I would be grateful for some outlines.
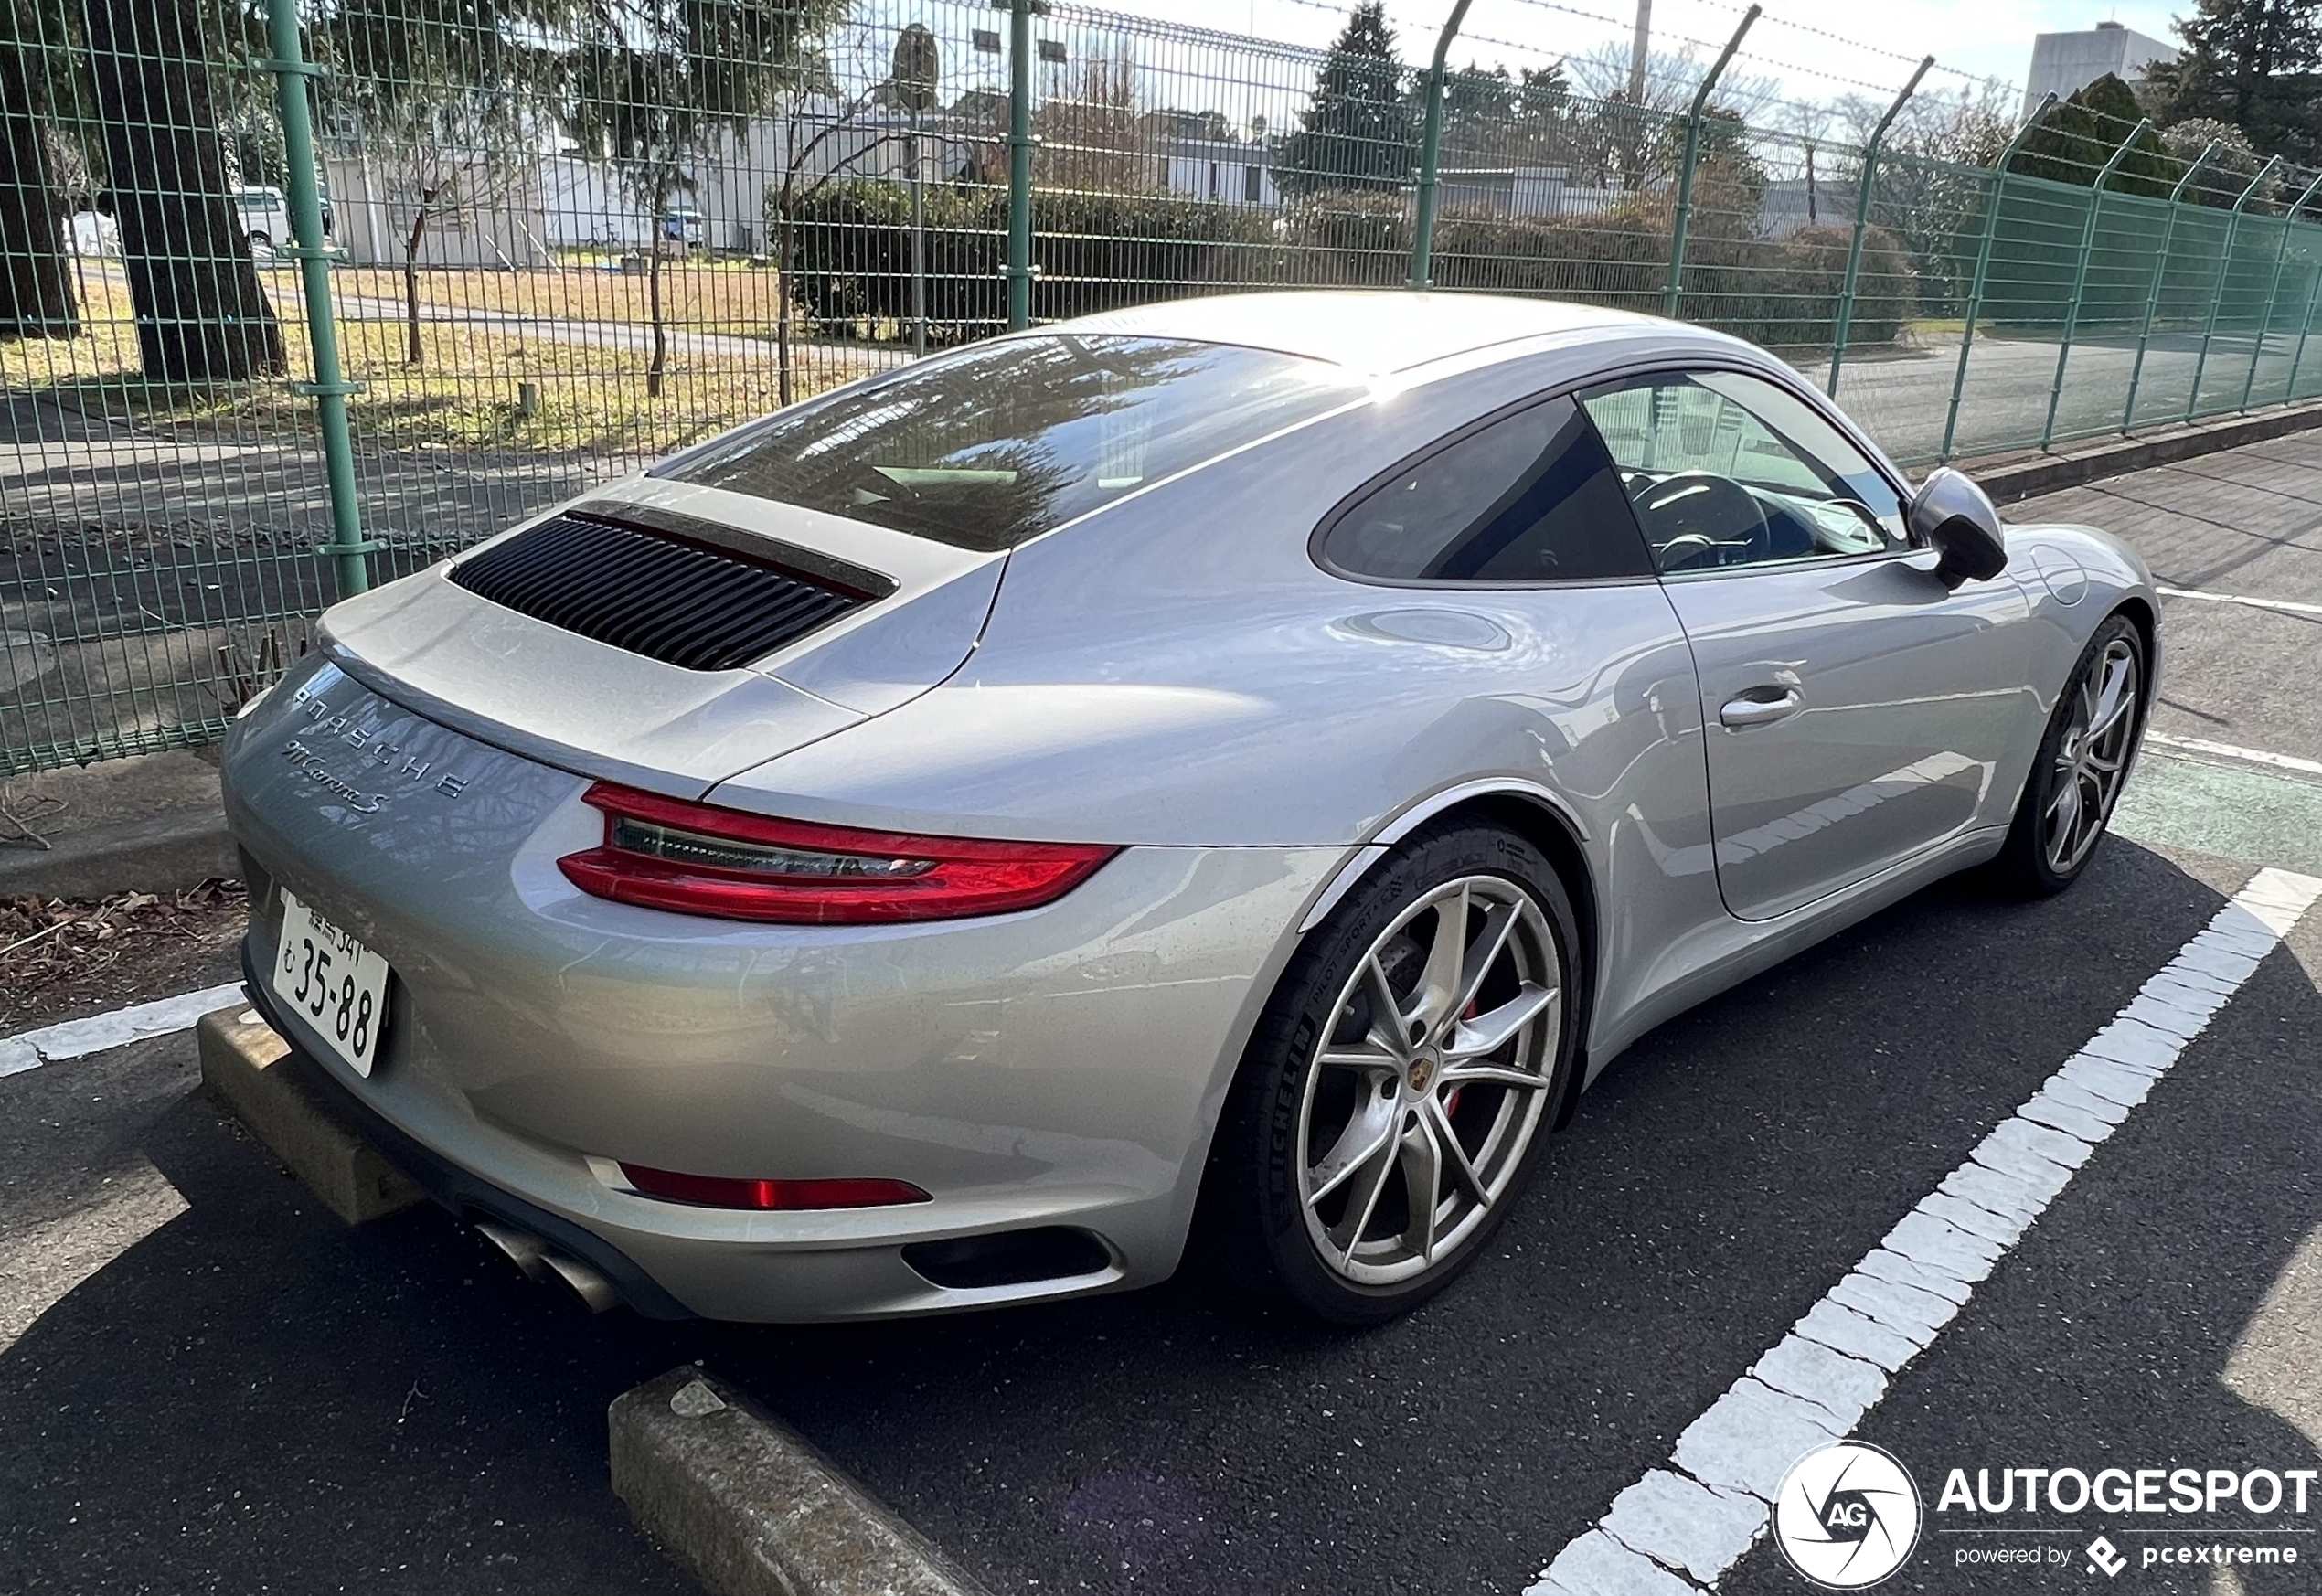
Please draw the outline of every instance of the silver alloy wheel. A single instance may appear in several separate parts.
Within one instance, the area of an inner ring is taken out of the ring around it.
[[[1541,1120],[1565,1022],[1555,932],[1532,895],[1503,876],[1468,875],[1437,886],[1402,910],[1373,942],[1336,999],[1331,1022],[1306,1069],[1294,1153],[1301,1207],[1310,1238],[1326,1267],[1358,1284],[1386,1285],[1414,1279],[1457,1248],[1504,1196]]]
[[[2085,858],[2101,834],[2124,778],[2136,724],[2139,666],[2136,648],[2127,637],[2114,637],[2077,685],[2072,718],[2056,754],[2050,800],[2044,819],[2046,863],[2060,876],[2071,874]]]

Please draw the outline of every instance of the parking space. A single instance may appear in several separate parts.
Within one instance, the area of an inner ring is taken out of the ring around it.
[[[2322,451],[2312,433],[2300,433],[2051,495],[2008,508],[2008,519],[2086,521],[2134,540],[2168,593],[2164,694],[2152,728],[2162,734],[2322,762],[2322,714],[2313,698],[2313,661],[2322,654]]]
[[[1332,1334],[1252,1303],[1197,1270],[1146,1293],[938,1322],[793,1331],[591,1317],[560,1293],[529,1284],[431,1209],[344,1230],[195,1090],[190,1036],[0,1078],[0,1568],[24,1591],[677,1591],[687,1585],[631,1527],[604,1481],[603,1407],[636,1382],[696,1358],[764,1401],[998,1592],[1522,1591],[1983,1138],[2106,1024],[2262,865],[2322,872],[2322,776],[2157,748],[2138,773],[2118,838],[2071,894],[2027,906],[1961,879],[1924,893],[1650,1035],[1606,1072],[1480,1266],[1427,1309],[1377,1332]],[[2322,909],[2271,955],[1859,1428],[1912,1468],[1930,1501],[1955,1466],[2322,1468]],[[2171,587],[2322,606],[2322,463],[2292,439],[2061,495],[2009,515],[2106,523],[2136,538]],[[2322,761],[2310,681],[2317,649],[2299,612],[2172,599],[2164,732]],[[1949,1514],[1889,1589],[1964,1593],[2082,1583],[2080,1566],[2029,1574],[1962,1569]],[[2314,1589],[2311,1567],[2226,1574],[2138,1569],[2121,1588],[2247,1596]],[[1769,1594],[1805,1587],[1762,1545],[1719,1588]]]

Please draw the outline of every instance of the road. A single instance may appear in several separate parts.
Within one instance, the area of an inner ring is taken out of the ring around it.
[[[1335,1335],[1252,1303],[1198,1271],[1140,1294],[933,1323],[817,1330],[650,1325],[526,1284],[444,1216],[419,1209],[350,1233],[329,1219],[193,1088],[191,1038],[176,1037],[0,1080],[0,1559],[22,1591],[671,1591],[687,1587],[630,1527],[605,1485],[602,1409],[623,1389],[693,1359],[753,1392],[1002,1594],[1088,1591],[1206,1596],[1521,1591],[1935,1184],[2118,1011],[2263,866],[2322,875],[2322,732],[2310,697],[2322,605],[2322,458],[2292,438],[2019,505],[2013,516],[2104,521],[2140,544],[2172,590],[2166,614],[2165,700],[2113,840],[2072,893],[2040,905],[1996,900],[1967,878],[1930,890],[1646,1037],[1591,1092],[1487,1259],[1443,1298],[1382,1331]],[[1906,1462],[1930,1500],[1954,1467],[2322,1468],[2322,909],[2263,963],[1858,1428]],[[1882,1591],[2086,1589],[2081,1565],[2032,1573],[1963,1569],[1953,1512]],[[2263,1596],[2316,1589],[2309,1567],[2124,1572],[2121,1591]],[[1718,1588],[1756,1596],[1806,1589],[1763,1543]],[[2133,1554],[2184,1525],[2111,1520],[2110,1536]],[[2321,1499],[2304,1520],[2221,1514],[2208,1528],[2322,1525]]]

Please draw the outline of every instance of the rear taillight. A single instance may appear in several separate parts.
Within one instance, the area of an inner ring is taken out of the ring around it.
[[[623,1163],[619,1167],[638,1192],[656,1197],[709,1207],[770,1211],[820,1210],[932,1202],[930,1193],[909,1182],[885,1178],[759,1179],[696,1176]]]
[[[780,923],[873,923],[927,920],[999,913],[1045,905],[1070,890],[1119,850],[1104,846],[1006,842],[894,834],[771,818],[598,782],[583,797],[607,817],[602,846],[559,859],[560,870],[582,891],[615,901],[708,917]]]

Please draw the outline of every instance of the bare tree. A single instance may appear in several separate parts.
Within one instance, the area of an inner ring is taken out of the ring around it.
[[[1150,145],[1154,123],[1139,108],[1138,65],[1124,44],[1113,55],[1087,58],[1072,68],[1061,91],[1039,103],[1032,115],[1035,183],[1044,188],[1109,194],[1148,193],[1159,185],[1159,161]]]
[[[797,234],[802,214],[811,200],[841,176],[859,174],[866,163],[896,139],[892,132],[877,122],[878,113],[895,97],[884,77],[859,94],[841,91],[826,56],[783,98],[778,115],[778,176],[765,188],[764,208],[771,226],[777,278],[778,402],[788,406],[794,399],[793,330],[796,301]],[[864,30],[849,29],[843,43],[849,65],[862,69],[877,59],[878,45]]]
[[[484,108],[462,101],[412,105],[408,113],[369,124],[359,147],[367,179],[382,186],[400,239],[406,329],[406,364],[416,368],[425,365],[419,268],[430,235],[506,203],[538,176],[533,154],[514,122]]]

